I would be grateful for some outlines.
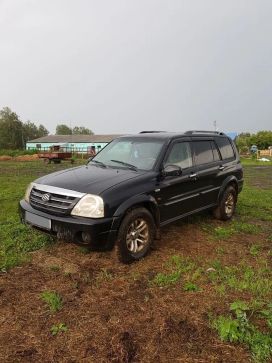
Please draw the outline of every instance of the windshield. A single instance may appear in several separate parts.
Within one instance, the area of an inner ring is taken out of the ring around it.
[[[117,139],[110,143],[108,146],[101,150],[99,154],[94,157],[91,161],[101,165],[115,167],[130,168],[135,170],[137,169],[148,170],[152,169],[161,150],[163,144],[163,140],[141,140],[136,138],[134,139]]]

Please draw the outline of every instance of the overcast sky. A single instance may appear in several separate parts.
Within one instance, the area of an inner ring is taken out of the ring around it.
[[[181,131],[191,129],[213,129],[213,120],[217,121],[218,129],[225,131],[253,131],[272,128],[272,0],[102,0],[0,0],[0,108],[8,106],[19,115],[22,121],[30,120],[42,124],[54,134],[56,124],[61,123],[86,126],[96,133],[131,133],[143,130],[158,130]]]

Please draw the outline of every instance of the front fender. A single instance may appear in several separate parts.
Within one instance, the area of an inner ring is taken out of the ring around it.
[[[117,209],[114,214],[113,219],[114,217],[112,228],[113,229],[117,230],[126,211],[138,205],[142,205],[147,204],[152,208],[148,208],[152,214],[154,218],[156,226],[158,227],[160,222],[159,206],[156,200],[153,196],[149,195],[141,194],[143,195],[137,195],[130,198],[121,204]]]

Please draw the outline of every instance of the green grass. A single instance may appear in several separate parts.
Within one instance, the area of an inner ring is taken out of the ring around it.
[[[249,304],[243,301],[234,301],[229,307],[232,314],[227,316],[221,315],[212,320],[212,327],[217,330],[218,333],[221,340],[233,343],[241,343],[247,346],[251,352],[253,360],[254,361],[259,363],[268,362],[272,355],[272,330],[262,330],[255,325],[251,321],[254,315],[255,311],[251,311]],[[270,314],[270,310],[266,310],[266,313]],[[270,309],[271,305],[267,307]]]
[[[208,278],[214,285],[217,289],[220,285],[222,290],[224,285],[224,290],[246,291],[257,297],[262,297],[266,298],[271,294],[272,290],[272,270],[266,260],[256,261],[259,262],[257,266],[250,266],[248,263],[242,262],[237,265],[233,266],[223,266],[218,264],[216,267],[213,263],[215,270],[208,273]]]
[[[1,202],[0,217],[0,270],[5,271],[28,260],[29,256],[28,252],[39,249],[44,246],[49,245],[53,242],[53,238],[47,235],[22,224],[19,217],[19,201],[23,198],[27,185],[36,178],[48,173],[65,168],[68,165],[44,165],[41,161],[23,162],[6,161],[0,163],[0,198]]]
[[[54,313],[58,311],[62,308],[62,300],[61,296],[57,293],[53,291],[44,291],[41,295],[42,300],[47,303],[48,307],[49,307],[50,311]]]
[[[267,157],[265,158],[270,159],[270,162],[266,162],[255,160],[257,159],[247,158],[241,158],[241,162],[243,166],[267,166],[272,165],[272,159],[271,157]]]
[[[189,273],[196,269],[195,263],[188,259],[180,255],[172,255],[166,263],[164,269],[167,271],[163,272],[157,273],[153,279],[151,280],[151,284],[156,286],[163,287],[167,287],[174,284],[178,283],[183,276],[188,276],[188,272]]]
[[[195,292],[200,291],[200,288],[196,284],[189,281],[190,282],[187,282],[185,283],[183,288],[185,292],[186,291]]]
[[[0,150],[0,156],[4,156],[2,155],[14,157],[24,155],[30,155],[37,154],[37,150],[18,150],[20,149],[14,150],[7,149],[4,149]]]

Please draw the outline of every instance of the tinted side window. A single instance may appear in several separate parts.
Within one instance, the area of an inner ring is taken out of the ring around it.
[[[235,157],[233,148],[228,138],[222,137],[216,139],[218,145],[222,156],[222,159],[228,159],[233,158]]]
[[[183,169],[185,169],[192,166],[192,159],[190,146],[188,142],[179,142],[174,144],[164,164],[165,166],[171,164],[177,165],[179,166]]]
[[[195,163],[196,165],[200,165],[210,163],[214,161],[213,152],[210,141],[195,141],[193,142],[195,154]]]
[[[214,141],[211,141],[212,149],[213,151],[214,161],[219,161],[221,159],[220,156],[218,149]]]

